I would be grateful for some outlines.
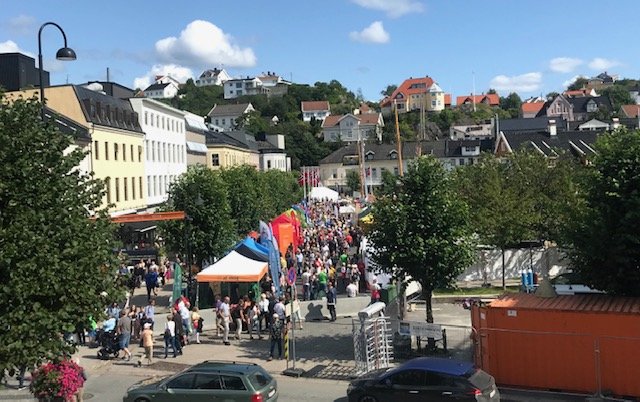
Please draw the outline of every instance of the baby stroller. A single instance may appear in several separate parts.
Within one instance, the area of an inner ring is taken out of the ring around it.
[[[98,358],[104,360],[108,360],[112,356],[117,359],[120,349],[119,341],[120,339],[120,335],[116,334],[115,331],[100,331],[97,335],[97,341],[100,348],[97,353]]]

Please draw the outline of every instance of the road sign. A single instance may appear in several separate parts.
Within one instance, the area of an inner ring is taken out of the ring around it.
[[[293,285],[295,283],[296,279],[296,271],[294,267],[290,267],[287,273],[287,281],[289,285]]]

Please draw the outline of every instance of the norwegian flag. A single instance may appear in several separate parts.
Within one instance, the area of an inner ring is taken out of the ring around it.
[[[307,167],[303,166],[301,173],[298,180],[300,187],[305,185],[312,187],[318,186],[320,179],[320,171],[319,167],[313,167],[315,166]]]

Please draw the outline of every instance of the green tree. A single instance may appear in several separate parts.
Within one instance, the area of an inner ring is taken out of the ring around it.
[[[619,130],[610,134],[606,134],[599,138],[595,145],[596,154],[585,178],[583,196],[574,213],[571,227],[567,230],[568,252],[572,267],[580,273],[586,284],[614,295],[640,297],[640,235],[638,229],[640,216],[640,131]]]
[[[288,209],[303,198],[303,190],[298,181],[298,176],[296,172],[285,172],[273,169],[265,172],[260,176],[262,182],[260,186],[263,190],[262,196],[264,204],[263,219],[272,219]]]
[[[386,169],[383,169],[381,175],[381,185],[379,190],[381,194],[386,195],[390,195],[394,194],[397,190],[398,186],[398,177],[390,171]]]
[[[588,79],[585,77],[580,76],[575,79],[567,88],[567,90],[579,90],[584,88],[588,83]]]
[[[182,110],[185,110],[204,117],[212,108],[216,104],[220,104],[225,103],[223,90],[222,86],[212,85],[199,87],[195,85],[191,78],[180,89],[175,97],[164,101],[172,106]]]
[[[635,100],[631,96],[628,89],[621,85],[615,85],[603,89],[598,91],[601,96],[605,96],[609,98],[612,104],[613,111],[619,111],[621,106],[624,105],[635,104]]]
[[[473,262],[474,247],[471,238],[472,233],[467,204],[458,197],[447,173],[439,161],[431,156],[424,156],[416,159],[409,167],[405,175],[400,178],[400,187],[394,195],[380,197],[372,206],[373,222],[369,237],[373,250],[372,254],[373,260],[378,267],[392,274],[397,279],[405,283],[410,278],[419,282],[427,305],[426,318],[428,322],[433,322],[433,312],[431,302],[433,289],[450,287],[460,273]]]
[[[519,115],[522,102],[520,97],[517,93],[513,92],[506,97],[500,97],[500,108],[503,110],[508,112],[511,118],[517,118]]]
[[[389,84],[385,89],[380,92],[380,93],[383,97],[387,96],[391,96],[396,89],[398,88],[397,85],[391,84]]]
[[[235,217],[236,229],[236,236],[240,238],[247,235],[250,231],[258,229],[259,220],[266,218],[263,216],[264,208],[262,204],[262,195],[264,191],[261,185],[260,175],[265,173],[258,172],[253,166],[244,165],[221,170],[221,176],[226,185],[232,218]]]
[[[361,176],[357,168],[353,168],[355,169],[349,169],[346,174],[346,179],[347,187],[351,190],[352,194],[356,191],[360,191],[361,183],[360,176]]]
[[[169,199],[163,209],[168,211],[179,210],[185,211],[188,217],[185,221],[168,221],[160,222],[159,227],[160,233],[165,240],[168,249],[183,255],[187,255],[187,244],[191,252],[192,261],[201,266],[206,261],[211,261],[215,258],[221,258],[228,249],[238,239],[235,224],[232,218],[227,186],[220,172],[214,171],[202,165],[189,166],[187,172],[181,176],[171,185]]]
[[[4,99],[0,105],[0,214],[0,294],[3,301],[0,306],[0,319],[2,326],[0,333],[0,369],[24,366],[28,368],[48,359],[52,359],[73,352],[75,348],[62,341],[62,332],[73,331],[77,323],[85,323],[90,315],[97,319],[102,317],[105,305],[122,297],[123,291],[116,282],[117,272],[117,260],[114,254],[114,228],[102,203],[104,192],[103,183],[81,172],[77,167],[86,155],[79,149],[66,153],[74,143],[73,138],[58,131],[53,124],[42,124],[40,117],[40,104],[34,98],[7,103]],[[95,219],[90,219],[89,210],[93,212]]]

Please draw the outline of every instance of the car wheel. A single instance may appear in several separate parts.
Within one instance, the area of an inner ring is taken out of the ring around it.
[[[378,402],[376,398],[370,395],[365,395],[361,397],[360,396],[359,402]]]
[[[137,400],[136,398],[134,402],[150,402],[150,400],[146,398],[138,398]]]

